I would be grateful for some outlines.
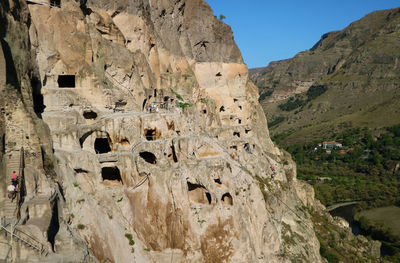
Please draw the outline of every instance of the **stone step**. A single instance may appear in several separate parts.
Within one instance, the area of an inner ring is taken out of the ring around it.
[[[1,207],[1,212],[4,217],[8,219],[10,218],[14,218],[15,216],[16,211],[17,207],[16,201],[15,199],[12,203],[11,200],[7,198],[7,199],[2,202]]]

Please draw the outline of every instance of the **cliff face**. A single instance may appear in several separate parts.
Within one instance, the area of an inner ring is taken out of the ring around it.
[[[10,256],[20,261],[38,261],[105,262],[288,262],[299,258],[308,262],[322,262],[310,215],[304,207],[322,208],[314,200],[312,188],[296,180],[295,165],[288,155],[276,148],[270,140],[264,114],[258,102],[257,88],[250,82],[247,69],[234,42],[230,28],[215,17],[207,4],[201,0],[149,1],[88,1],[82,5],[74,1],[61,1],[61,7],[45,4],[11,0],[1,5],[2,41],[7,68],[6,79],[7,86],[2,86],[2,183],[3,221],[7,226],[14,225],[22,233],[28,234],[48,252],[38,256],[17,239]],[[20,168],[22,190],[17,205],[6,197],[5,189],[11,170]]]
[[[266,68],[253,71],[252,79],[259,88],[263,107],[270,121],[282,117],[288,120],[276,126],[274,133],[286,132],[290,130],[295,132],[287,141],[295,142],[297,138],[306,138],[310,141],[314,138],[319,138],[338,128],[342,122],[347,126],[366,126],[374,128],[379,128],[396,124],[400,121],[396,108],[399,96],[399,87],[398,82],[400,74],[399,62],[400,8],[388,10],[376,11],[351,24],[343,30],[327,33],[309,50],[301,52],[291,59],[275,62]],[[304,99],[306,91],[312,86],[324,86],[327,90],[323,95],[311,101],[306,105],[301,103],[290,111],[281,110],[278,105],[284,103],[286,99]],[[314,127],[308,127],[311,122]]]

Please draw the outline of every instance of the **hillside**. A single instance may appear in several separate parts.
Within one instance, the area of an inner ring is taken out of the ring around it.
[[[400,122],[400,111],[397,106],[400,98],[399,80],[400,76],[400,8],[390,10],[376,11],[353,23],[341,31],[330,32],[322,36],[321,40],[308,50],[301,52],[291,59],[273,63],[264,69],[250,70],[252,79],[259,88],[260,100],[269,122],[270,131],[272,135],[291,132],[281,143],[285,144],[309,141],[315,139],[328,138],[333,134],[352,127],[366,127],[377,129],[377,134],[384,127],[391,126]]]

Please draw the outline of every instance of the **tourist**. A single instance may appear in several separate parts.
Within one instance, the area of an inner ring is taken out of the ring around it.
[[[11,182],[14,187],[16,187],[18,183],[17,180],[18,175],[17,175],[15,171],[14,170],[11,176]]]

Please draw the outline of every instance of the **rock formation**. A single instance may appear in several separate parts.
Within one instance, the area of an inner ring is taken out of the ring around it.
[[[312,188],[296,179],[295,165],[289,156],[274,146],[269,137],[266,120],[258,99],[257,89],[248,78],[248,71],[234,42],[230,27],[213,16],[210,7],[202,0],[96,1],[11,0],[0,3],[0,14],[2,45],[7,69],[5,73],[0,59],[1,101],[2,171],[1,175],[2,225],[7,229],[16,228],[20,236],[29,235],[29,243],[40,249],[30,248],[15,236],[9,257],[18,261],[65,262],[286,262],[299,259],[309,262],[322,262],[310,215],[304,207],[323,209],[314,199]],[[10,173],[15,168],[20,174],[20,193],[12,203],[5,195]]]

